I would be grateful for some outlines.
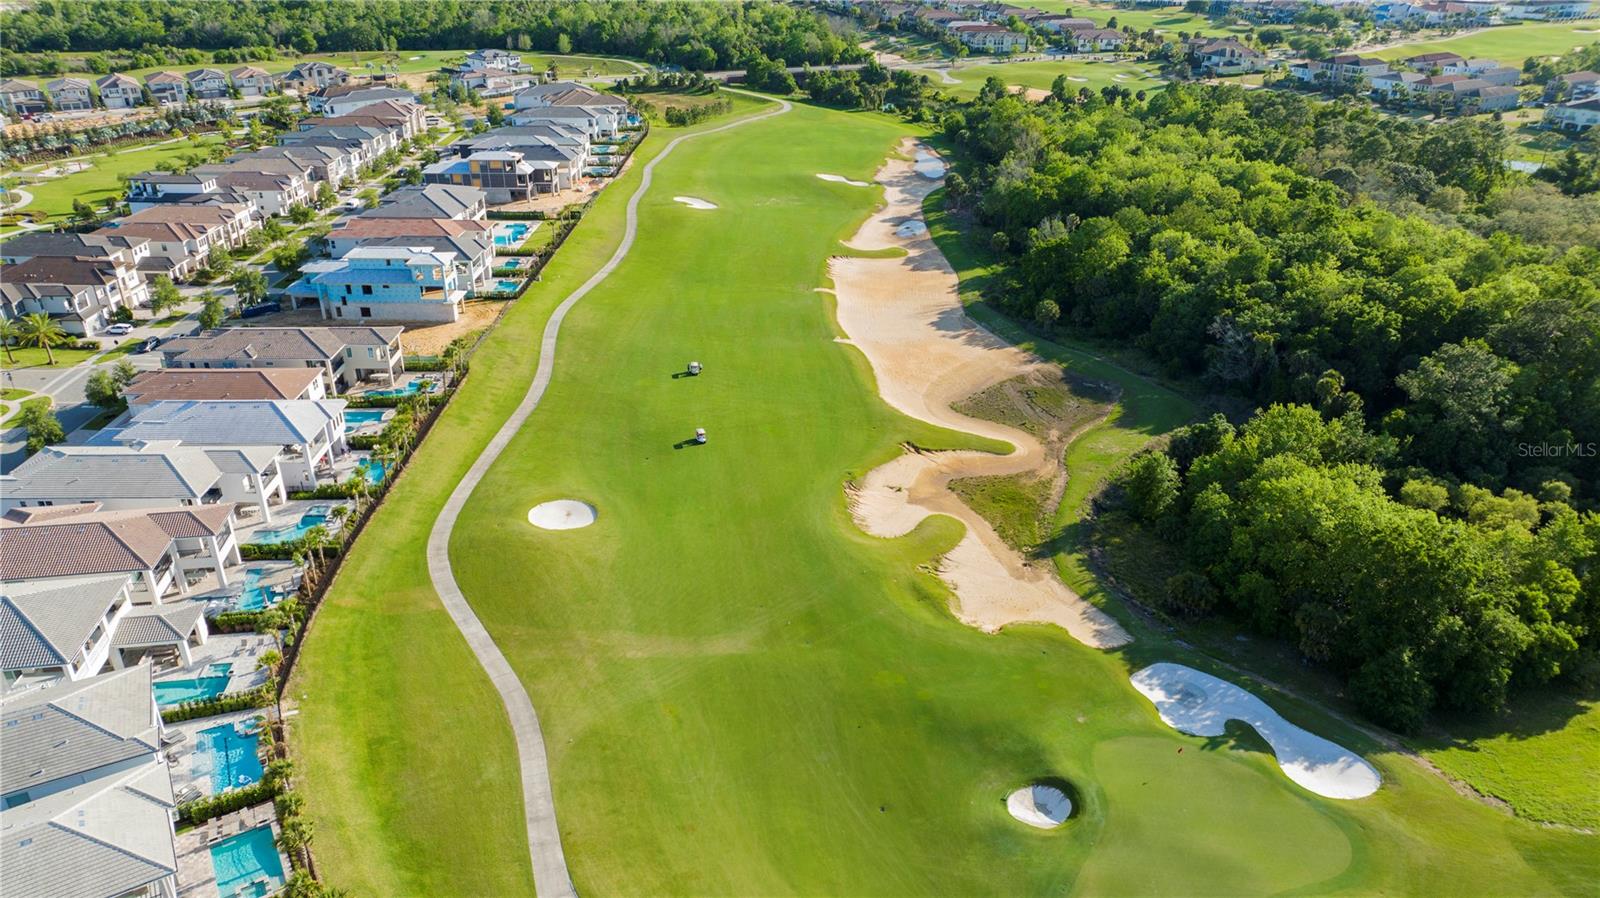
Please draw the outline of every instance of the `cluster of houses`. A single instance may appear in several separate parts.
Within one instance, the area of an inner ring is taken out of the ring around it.
[[[48,111],[81,111],[100,107],[111,109],[182,104],[190,102],[264,96],[289,90],[303,96],[330,86],[349,83],[353,78],[347,71],[322,61],[300,62],[288,71],[277,75],[248,64],[231,69],[201,68],[185,73],[163,70],[147,74],[142,81],[121,73],[111,73],[92,81],[68,76],[40,84],[20,79],[9,79],[0,84],[0,110],[14,116],[29,116]]]
[[[1513,21],[1567,21],[1596,16],[1596,10],[1590,0],[1446,0],[1424,3],[1386,2],[1373,5],[1372,12],[1376,25],[1391,27],[1446,29],[1488,26]]]
[[[1555,77],[1546,86],[1544,97],[1550,104],[1544,112],[1543,123],[1551,129],[1572,133],[1581,133],[1600,125],[1600,73],[1592,71],[1580,71]]]
[[[540,74],[534,72],[518,53],[490,48],[476,50],[469,54],[458,64],[443,69],[452,85],[475,91],[481,96],[491,98],[508,96],[543,80]]]
[[[1036,32],[1058,35],[1060,46],[1078,53],[1116,52],[1124,49],[1129,39],[1123,32],[1103,27],[1090,19],[994,2],[959,2],[955,0],[945,0],[937,4],[883,3],[874,5],[874,10],[882,19],[896,22],[905,27],[947,32],[972,49],[997,54],[1021,52],[1030,48],[1030,37],[1028,32],[1010,27],[1013,20],[1023,23]]]
[[[228,824],[175,832],[178,805],[261,781],[263,764],[250,710],[230,712],[227,698],[261,690],[268,683],[272,635],[215,622],[225,615],[268,609],[296,594],[301,571],[293,561],[248,561],[244,546],[289,542],[337,517],[332,504],[293,498],[292,493],[370,474],[354,458],[349,435],[367,424],[346,419],[347,400],[332,395],[374,377],[391,387],[404,372],[399,326],[320,328],[231,328],[175,339],[162,346],[164,368],[140,374],[124,391],[128,408],[86,442],[46,447],[0,477],[0,693],[5,749],[0,755],[0,791],[5,813],[2,857],[7,894],[173,897],[249,888],[264,895],[283,883],[288,865],[275,847],[270,803],[229,816]],[[161,711],[194,702],[183,716],[193,721],[166,723]]]
[[[120,311],[149,304],[148,280],[160,274],[180,283],[191,278],[216,256],[246,244],[268,217],[287,215],[294,207],[310,203],[323,184],[339,187],[377,157],[424,132],[425,112],[412,95],[389,88],[335,83],[313,95],[327,114],[302,120],[296,130],[282,133],[273,147],[235,154],[221,163],[200,166],[184,172],[146,171],[128,177],[128,214],[111,219],[93,233],[29,232],[0,242],[0,263],[6,265],[0,283],[0,314],[11,319],[39,311],[51,315],[69,335],[92,336],[105,332]]]
[[[1406,58],[1399,68],[1384,60],[1355,53],[1341,54],[1321,60],[1303,60],[1290,63],[1290,75],[1306,83],[1321,86],[1349,85],[1370,91],[1375,98],[1386,101],[1414,104],[1438,103],[1460,112],[1482,112],[1510,110],[1522,105],[1517,85],[1522,71],[1488,59],[1466,59],[1456,54],[1436,52]]]

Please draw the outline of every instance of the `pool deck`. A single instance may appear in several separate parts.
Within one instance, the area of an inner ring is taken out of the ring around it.
[[[271,523],[262,523],[259,517],[236,523],[237,540],[241,546],[254,542],[254,534],[261,530],[271,531],[294,526],[305,513],[315,506],[324,506],[332,504],[340,504],[340,500],[321,499],[303,500],[289,500],[273,508],[273,519]],[[352,453],[347,453],[335,462],[335,472],[341,471],[341,465],[348,465],[353,468]],[[237,569],[229,569],[230,578],[235,575]],[[261,562],[245,561],[246,565],[257,564]],[[345,479],[345,475],[339,474],[339,480]]]
[[[167,732],[180,731],[186,733],[188,738],[183,742],[167,750],[167,755],[172,761],[168,766],[175,794],[186,786],[194,785],[205,796],[213,793],[210,770],[195,770],[197,738],[200,731],[223,725],[231,725],[248,722],[259,716],[266,716],[268,709],[256,709],[185,721],[167,726]]]
[[[279,832],[272,803],[265,802],[216,818],[176,836],[178,895],[182,898],[221,898],[210,852],[212,836],[218,834],[223,838],[242,833],[263,825],[270,825],[276,838]],[[286,877],[292,869],[288,859],[279,848],[278,852]]]
[[[232,674],[224,694],[249,690],[266,682],[267,672],[256,669],[256,663],[261,654],[276,647],[271,635],[250,633],[211,633],[205,644],[191,649],[193,661],[190,665],[162,671],[156,679],[157,683],[172,679],[188,679],[198,677],[209,664],[227,662],[233,664]]]

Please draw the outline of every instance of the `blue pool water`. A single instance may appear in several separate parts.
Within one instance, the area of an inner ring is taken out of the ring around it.
[[[247,568],[244,573],[243,588],[240,594],[231,604],[236,610],[259,610],[271,604],[275,604],[275,600],[269,588],[263,581],[269,572],[260,568]]]
[[[381,422],[387,412],[385,409],[350,409],[345,411],[345,432],[350,433],[366,425]]]
[[[403,387],[369,392],[365,395],[383,397],[404,396],[420,392],[426,387],[430,393],[434,388],[432,381],[412,380]],[[347,420],[350,413],[347,410]]]
[[[376,485],[383,482],[387,472],[386,465],[381,461],[375,458],[367,458],[364,467],[369,482]],[[362,470],[363,466],[358,463],[358,472]]]
[[[501,293],[515,293],[521,288],[522,282],[516,280],[502,279],[495,282],[494,292]]]
[[[531,229],[531,225],[521,222],[515,222],[499,226],[495,232],[494,241],[496,245],[508,247],[520,245],[526,238]]]
[[[226,724],[202,730],[197,734],[195,764],[202,769],[209,767],[213,793],[253,784],[261,779],[264,770],[259,757],[259,735],[242,732],[237,724]]]
[[[269,894],[284,883],[284,870],[270,826],[264,826],[221,841],[210,848],[217,887],[221,898],[250,898]]]
[[[314,527],[326,525],[328,518],[326,514],[307,512],[294,525],[274,530],[257,531],[251,539],[251,543],[273,545],[296,541],[304,536]]]
[[[176,706],[185,702],[213,698],[225,692],[231,673],[232,663],[210,664],[202,677],[159,681],[153,684],[154,696],[159,706],[164,707]]]

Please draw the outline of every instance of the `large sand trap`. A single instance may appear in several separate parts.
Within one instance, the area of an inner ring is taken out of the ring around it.
[[[925,178],[939,180],[943,178],[946,172],[946,165],[944,161],[930,150],[918,148],[915,153],[915,172]]]
[[[1028,825],[1043,829],[1052,829],[1060,826],[1070,817],[1072,806],[1070,799],[1059,789],[1050,785],[1034,784],[1014,791],[1007,798],[1007,810],[1014,818]]]
[[[717,205],[706,200],[695,197],[687,196],[673,196],[674,201],[681,203],[693,209],[704,210],[712,210],[718,208]]]
[[[582,528],[594,524],[597,518],[597,512],[593,506],[576,500],[554,500],[537,505],[528,512],[528,521],[535,526],[549,530],[565,530]]]
[[[1111,617],[1078,597],[1059,580],[1051,563],[1030,564],[999,537],[988,523],[946,488],[951,478],[1047,471],[1054,465],[1038,440],[1024,431],[958,414],[949,405],[1044,363],[1035,356],[1009,344],[970,321],[959,302],[956,274],[925,232],[905,237],[897,232],[907,220],[921,221],[921,200],[941,183],[925,174],[922,164],[894,158],[876,176],[886,188],[886,205],[869,218],[850,242],[853,247],[870,250],[900,246],[907,255],[892,259],[834,257],[830,264],[840,326],[872,364],[881,396],[895,409],[930,423],[1009,442],[1017,450],[1006,456],[971,451],[906,454],[873,470],[851,489],[852,513],[865,532],[884,537],[901,536],[934,512],[955,517],[966,525],[967,534],[941,562],[940,575],[956,592],[959,619],[988,633],[1019,622],[1056,624],[1087,645],[1110,649],[1131,639]],[[917,158],[938,159],[918,145]]]
[[[848,178],[840,175],[827,173],[817,173],[816,177],[825,181],[840,183],[858,187],[865,187],[869,186],[867,182],[860,181]]]
[[[1377,790],[1382,780],[1374,767],[1351,751],[1286,721],[1260,698],[1236,685],[1183,665],[1163,661],[1132,674],[1133,686],[1155,704],[1163,722],[1182,732],[1199,736],[1224,735],[1226,720],[1239,720],[1251,726],[1271,746],[1284,773],[1297,784],[1317,794],[1342,800],[1366,797]]]

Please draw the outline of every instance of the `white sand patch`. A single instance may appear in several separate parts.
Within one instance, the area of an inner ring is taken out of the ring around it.
[[[1028,825],[1043,829],[1051,829],[1061,826],[1070,816],[1072,808],[1070,799],[1060,790],[1052,786],[1035,784],[1016,790],[1007,797],[1007,810],[1014,818]]]
[[[940,563],[940,575],[956,594],[954,613],[961,621],[989,633],[1018,622],[1053,623],[1088,645],[1106,648],[1128,643],[1130,637],[1114,620],[1076,595],[1056,575],[1050,563],[1032,564],[1005,543],[987,522],[947,489],[952,478],[1054,470],[1041,442],[1022,430],[958,414],[949,405],[1001,381],[1029,373],[1042,361],[985,330],[968,318],[959,300],[957,275],[927,234],[920,217],[922,200],[941,183],[918,169],[932,155],[918,148],[918,162],[891,159],[875,178],[885,187],[886,205],[873,214],[850,241],[852,247],[870,250],[898,247],[907,251],[905,257],[889,259],[835,257],[830,263],[840,327],[871,363],[880,394],[890,406],[926,422],[1011,443],[1016,450],[1006,456],[973,451],[906,454],[874,469],[850,487],[851,511],[861,529],[880,537],[902,536],[931,514],[946,514],[964,523],[967,534]],[[900,228],[914,220],[924,228],[914,235],[900,234]]]
[[[577,500],[554,500],[537,505],[528,512],[528,520],[532,525],[548,530],[563,530],[576,529],[592,525],[597,520],[597,512],[593,506]]]
[[[1284,773],[1297,784],[1317,794],[1336,799],[1357,799],[1376,792],[1382,780],[1373,766],[1351,751],[1286,721],[1261,699],[1237,685],[1183,665],[1163,661],[1136,672],[1131,678],[1134,687],[1154,703],[1163,721],[1181,732],[1199,736],[1222,736],[1227,720],[1239,720],[1251,726],[1271,746]]]
[[[913,219],[903,222],[896,230],[896,235],[903,238],[919,236],[927,233],[927,226],[923,221]]]
[[[946,172],[946,166],[943,160],[929,149],[918,149],[915,154],[915,172],[925,178],[936,180],[943,178]]]
[[[866,182],[847,178],[841,175],[828,173],[817,173],[816,177],[825,181],[845,184],[858,187],[866,187],[870,185]]]
[[[1085,77],[1077,76],[1066,76],[1066,80],[1074,82],[1086,82],[1089,80]]]
[[[710,210],[718,208],[717,205],[706,200],[695,197],[687,196],[673,196],[674,201],[681,203],[694,209],[703,210]]]

